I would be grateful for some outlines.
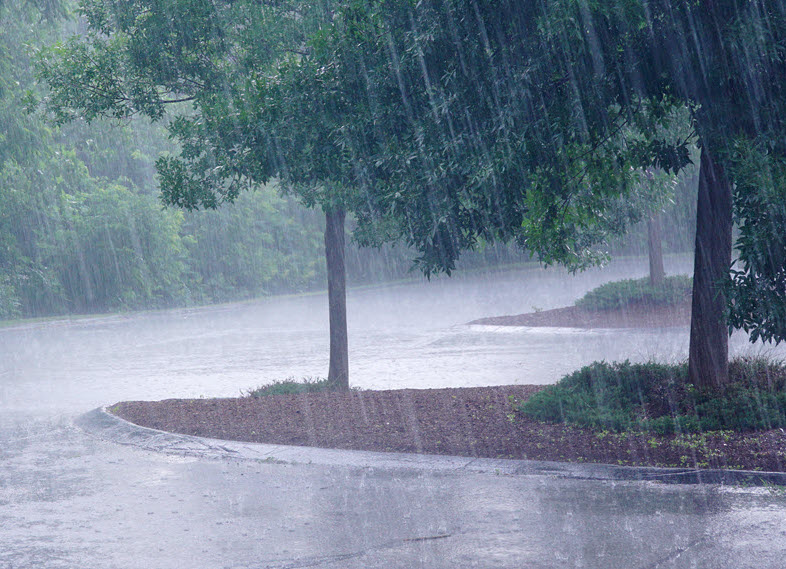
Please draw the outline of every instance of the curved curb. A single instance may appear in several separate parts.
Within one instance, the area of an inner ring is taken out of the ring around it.
[[[320,448],[219,440],[167,432],[136,425],[107,412],[105,408],[97,408],[75,419],[74,424],[88,433],[102,440],[156,452],[217,460],[243,460],[289,464],[309,464],[363,468],[412,469],[431,471],[460,471],[512,475],[545,475],[560,478],[615,481],[655,481],[664,483],[742,485],[749,486],[774,485],[786,485],[786,473],[733,470],[703,470],[672,468],[622,466],[602,464],[479,458],[453,456],[379,452]]]

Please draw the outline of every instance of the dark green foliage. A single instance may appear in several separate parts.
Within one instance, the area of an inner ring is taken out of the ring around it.
[[[272,395],[282,395],[304,393],[330,391],[335,388],[327,379],[311,378],[305,378],[300,381],[290,378],[285,380],[275,381],[273,383],[261,386],[247,393],[248,397],[259,398]]]
[[[646,416],[645,408],[650,404],[665,412],[672,407],[671,401],[677,401],[676,391],[687,375],[686,365],[677,367],[660,364],[641,364],[596,362],[565,377],[556,384],[533,396],[520,407],[521,411],[540,420],[552,422],[568,422],[599,429],[622,430],[639,427]]]
[[[653,287],[648,278],[636,279],[629,279],[606,283],[588,292],[574,304],[579,307],[590,310],[610,310],[619,309],[630,305],[641,304],[655,306],[679,305],[690,300],[692,285],[692,278],[686,275],[678,275],[666,278],[662,286]]]
[[[452,271],[461,252],[483,242],[516,240],[548,263],[563,262],[576,269],[606,257],[595,248],[610,235],[622,232],[636,216],[632,208],[620,207],[620,200],[636,182],[635,169],[646,156],[647,165],[661,162],[647,150],[649,143],[641,138],[634,155],[619,151],[619,137],[606,135],[630,127],[631,116],[618,107],[605,106],[600,113],[587,112],[602,93],[592,87],[577,93],[572,67],[560,46],[575,39],[579,50],[583,32],[578,25],[560,34],[563,21],[579,21],[571,15],[549,23],[538,2],[406,2],[368,3],[350,1],[338,12],[341,18],[326,41],[333,41],[337,64],[329,69],[370,98],[368,126],[360,131],[375,134],[371,144],[354,144],[374,179],[369,190],[368,211],[360,211],[361,225],[397,220],[397,236],[422,253],[417,262],[425,272]],[[650,119],[671,106],[670,100],[641,102]],[[362,53],[357,53],[355,35],[363,36]]]
[[[758,192],[762,184],[782,188],[777,176],[760,176],[759,184],[744,183],[734,156],[739,143],[767,149],[765,174],[786,157],[786,59],[783,54],[786,13],[780,0],[695,2],[676,0],[581,2],[573,0],[534,2],[437,0],[429,2],[347,0],[339,9],[330,36],[332,57],[322,67],[358,93],[367,93],[372,121],[361,132],[374,132],[373,143],[349,145],[372,177],[368,212],[359,216],[362,224],[398,222],[398,236],[422,253],[419,261],[425,272],[454,269],[457,256],[480,241],[516,240],[546,263],[562,263],[580,269],[605,257],[597,246],[635,221],[628,204],[641,169],[658,168],[674,173],[690,164],[690,144],[698,138],[705,183],[697,211],[697,282],[690,352],[692,382],[726,383],[728,353],[724,339],[725,282],[731,260],[732,206],[728,190],[736,187],[735,205],[754,227],[761,216],[767,222],[739,240],[741,268],[735,275],[731,324],[751,331],[753,337],[786,338],[782,203]],[[667,138],[669,116],[682,109],[689,108],[691,134]]]
[[[735,220],[739,228],[737,246],[739,253],[731,271],[731,285],[727,292],[729,299],[729,325],[733,328],[741,328],[750,334],[751,340],[761,339],[778,343],[786,339],[786,220],[786,160],[778,158],[761,145],[744,144],[740,141],[735,148],[734,161],[737,183],[734,188]]]
[[[687,365],[643,364],[597,362],[565,377],[556,384],[535,395],[519,407],[520,412],[542,421],[571,423],[595,429],[619,431],[630,430],[665,433],[725,430],[748,431],[786,427],[786,366],[757,358],[739,358],[730,363],[731,383],[722,391],[699,389],[687,383]]]

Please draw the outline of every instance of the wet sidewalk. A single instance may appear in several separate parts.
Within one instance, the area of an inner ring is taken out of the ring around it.
[[[428,471],[458,471],[512,475],[549,475],[561,478],[610,481],[651,481],[675,484],[719,484],[737,486],[783,486],[786,493],[786,473],[736,470],[708,470],[681,468],[634,467],[601,464],[479,458],[468,457],[333,449],[269,444],[262,444],[212,439],[166,432],[136,425],[107,412],[104,408],[98,408],[77,418],[75,424],[94,437],[111,442],[169,454],[207,459],[251,460],[284,464],[313,464],[327,466],[348,466],[364,468],[410,468]]]
[[[306,455],[282,457],[289,447],[239,450],[233,446],[184,438],[179,444],[154,432],[114,432],[120,444],[99,439],[100,423],[63,417],[52,421],[6,416],[0,437],[4,442],[0,472],[0,568],[284,568],[317,567],[332,568],[595,567],[658,568],[662,567],[781,568],[786,550],[786,498],[780,488],[697,484],[668,484],[656,481],[592,480],[565,476],[565,472],[541,467],[516,473],[465,459],[446,459],[436,466],[414,456],[410,465],[398,456],[375,463],[368,455],[341,462],[338,451],[321,451],[309,465]],[[180,443],[204,448],[177,448]]]

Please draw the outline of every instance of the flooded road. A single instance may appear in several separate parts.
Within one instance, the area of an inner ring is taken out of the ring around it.
[[[272,380],[326,376],[328,361],[328,314],[325,294],[273,298],[222,306],[28,324],[0,330],[0,410],[40,413],[85,411],[120,400],[233,396]],[[486,316],[513,314],[565,306],[599,283],[633,275],[645,275],[643,263],[620,263],[573,278],[560,269],[528,269],[467,275],[349,291],[348,299],[351,385],[361,388],[378,389],[553,383],[565,374],[595,360],[674,361],[687,356],[687,329],[631,330],[593,330],[467,326],[466,322]],[[767,348],[749,346],[743,337],[733,337],[733,352],[757,352]],[[687,260],[676,260],[671,272],[688,271]]]
[[[410,468],[382,469],[203,459],[162,454],[94,439],[72,424],[80,413],[120,400],[228,396],[275,379],[324,375],[328,363],[326,296],[279,297],[218,307],[26,324],[0,330],[0,569],[292,568],[637,567],[777,568],[786,552],[786,499],[781,493],[758,489],[566,480],[551,476],[501,476],[463,472],[425,472]],[[363,388],[431,387],[554,382],[562,375],[596,359],[677,360],[687,353],[687,330],[594,331],[473,327],[465,323],[476,318],[564,306],[601,282],[645,273],[643,264],[619,264],[572,279],[561,270],[528,269],[352,290],[349,295],[351,384]],[[760,350],[736,338],[734,351]]]

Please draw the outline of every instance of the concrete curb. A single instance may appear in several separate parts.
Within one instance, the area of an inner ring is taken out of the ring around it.
[[[428,471],[459,471],[513,475],[545,475],[561,478],[616,481],[656,481],[665,483],[741,485],[750,486],[773,485],[786,485],[786,473],[733,470],[702,470],[671,468],[635,467],[600,464],[479,458],[316,448],[219,440],[166,432],[136,425],[107,412],[106,408],[97,408],[75,419],[73,424],[101,440],[157,452],[217,460],[244,460],[293,464],[310,464],[364,468],[413,469]]]

